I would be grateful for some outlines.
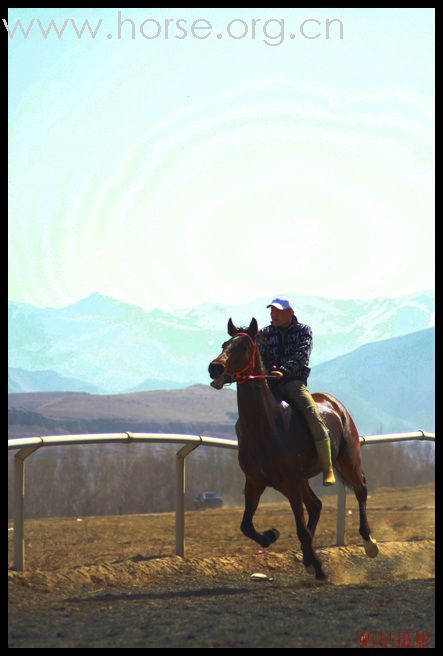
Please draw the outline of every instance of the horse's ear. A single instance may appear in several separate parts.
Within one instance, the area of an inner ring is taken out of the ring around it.
[[[247,332],[253,338],[255,338],[258,332],[258,324],[256,319],[254,318],[252,318],[250,325]]]
[[[227,329],[228,330],[228,334],[232,337],[238,332],[238,328],[234,325],[231,318],[229,318]]]

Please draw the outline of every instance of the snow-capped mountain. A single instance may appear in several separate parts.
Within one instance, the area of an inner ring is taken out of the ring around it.
[[[220,350],[220,345],[226,338],[226,325],[230,316],[237,325],[247,325],[254,315],[261,326],[269,324],[268,298],[260,298],[239,306],[207,304],[172,313],[156,309],[149,311],[97,294],[92,295],[64,308],[38,308],[20,303],[9,303],[9,367],[30,372],[45,370],[79,381],[107,392],[121,392],[136,389],[153,389],[168,386],[181,386],[208,382],[207,366]],[[422,330],[434,325],[434,293],[425,292],[395,299],[343,300],[293,295],[298,320],[313,327],[314,347],[311,358],[311,367],[349,352],[365,344]],[[32,391],[24,389],[14,391]]]
[[[306,323],[312,327],[314,339],[314,346],[311,358],[311,365],[315,365],[353,350],[361,345],[413,332],[434,326],[435,322],[435,297],[434,292],[429,291],[396,298],[379,298],[367,300],[351,299],[347,300],[289,294],[295,305],[297,318],[302,323]],[[253,315],[261,327],[270,323],[269,311],[266,307],[272,299],[263,297],[240,306],[226,306],[208,303],[175,313],[175,316],[191,321],[194,325],[204,328],[224,328],[230,316],[236,325],[248,325]]]

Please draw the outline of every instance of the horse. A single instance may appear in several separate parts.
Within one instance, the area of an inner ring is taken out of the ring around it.
[[[275,527],[260,533],[254,528],[253,519],[263,492],[268,486],[277,490],[288,499],[295,517],[297,535],[300,542],[305,570],[319,580],[327,579],[320,560],[313,547],[313,539],[323,504],[309,485],[309,479],[321,472],[321,467],[308,426],[298,412],[293,412],[290,406],[277,400],[267,382],[273,376],[266,374],[257,344],[258,325],[256,319],[252,319],[248,328],[237,328],[230,317],[228,324],[229,340],[222,344],[222,351],[209,365],[208,370],[212,387],[220,391],[226,384],[237,383],[238,420],[235,427],[238,440],[238,460],[245,477],[244,495],[245,505],[240,530],[265,549],[279,538],[279,532]],[[349,412],[341,402],[328,393],[314,392],[312,396],[329,431],[333,464],[340,479],[353,490],[358,501],[360,523],[359,530],[366,554],[373,559],[378,553],[376,540],[372,538],[366,512],[367,488],[361,460],[361,449],[358,430]],[[308,514],[307,526],[304,514],[304,505]]]

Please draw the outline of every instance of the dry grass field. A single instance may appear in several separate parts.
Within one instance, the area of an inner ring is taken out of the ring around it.
[[[139,515],[33,519],[25,520],[25,542],[27,570],[55,571],[65,567],[73,568],[127,560],[164,558],[175,556],[175,513],[159,513]],[[381,488],[372,492],[368,500],[368,516],[373,536],[380,542],[434,539],[435,490],[433,485],[401,489]],[[256,543],[243,536],[239,529],[242,513],[241,507],[198,511],[187,511],[185,517],[186,556],[202,558],[208,557],[245,556],[255,554],[259,548]],[[299,543],[295,531],[295,522],[288,501],[259,505],[254,521],[258,531],[274,527],[280,531],[280,538],[272,547],[273,553],[284,553],[290,550],[299,550]],[[315,539],[315,547],[334,547],[336,540],[336,496],[323,497],[323,508]],[[347,492],[346,545],[362,545],[358,529],[358,504],[352,492]],[[13,530],[8,530],[9,569],[13,565]],[[9,529],[13,526],[10,520]]]
[[[13,530],[9,530],[10,647],[223,647],[358,646],[359,630],[391,629],[401,636],[406,630],[426,635],[428,643],[433,641],[434,485],[413,488],[373,490],[368,501],[369,523],[381,550],[374,560],[366,558],[358,531],[358,505],[352,493],[347,494],[346,547],[335,547],[336,497],[323,498],[323,509],[314,544],[329,576],[329,584],[319,584],[304,572],[292,514],[287,502],[264,504],[257,510],[255,524],[259,530],[277,527],[281,538],[263,553],[257,544],[244,537],[239,529],[243,509],[235,507],[185,513],[186,558],[175,556],[175,513],[26,520],[26,572],[12,572]],[[272,582],[254,584],[249,577],[255,571],[271,576]],[[296,606],[301,613],[287,625],[287,610]],[[255,627],[252,634],[245,629],[249,621]],[[188,629],[190,617],[195,630]]]

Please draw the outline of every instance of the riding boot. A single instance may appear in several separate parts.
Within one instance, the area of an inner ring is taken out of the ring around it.
[[[329,438],[319,441],[314,441],[318,456],[319,457],[323,472],[323,485],[328,486],[332,485],[336,482],[333,471],[332,466],[331,455],[330,442]]]

